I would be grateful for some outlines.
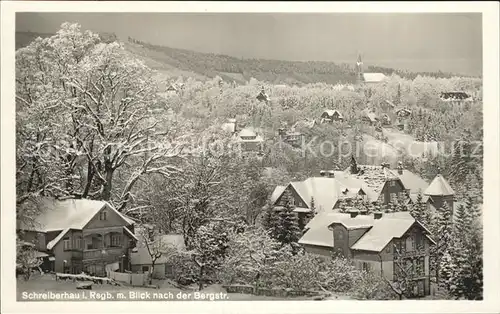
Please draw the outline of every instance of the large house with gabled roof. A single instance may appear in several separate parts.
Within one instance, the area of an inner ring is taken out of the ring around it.
[[[104,201],[81,199],[73,199],[61,201],[47,198],[41,200],[39,206],[39,212],[35,219],[36,223],[34,226],[28,226],[19,221],[17,228],[24,241],[33,243],[38,251],[47,254],[41,267],[48,271],[53,271],[63,273],[79,273],[84,272],[99,276],[104,276],[107,265],[113,264],[117,265],[116,269],[127,269],[129,264],[129,248],[134,247],[137,239],[134,233],[134,221],[116,210],[113,206]]]
[[[306,251],[315,254],[330,256],[335,253],[352,260],[357,268],[379,274],[389,281],[396,281],[402,273],[401,268],[404,267],[406,274],[410,273],[414,296],[424,296],[430,294],[430,247],[435,244],[428,229],[414,218],[407,212],[384,213],[378,212],[368,215],[364,215],[356,211],[352,211],[348,213],[323,212],[315,216],[305,227],[305,232],[299,241]]]

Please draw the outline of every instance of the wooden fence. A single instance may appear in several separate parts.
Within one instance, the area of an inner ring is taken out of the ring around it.
[[[110,278],[117,281],[122,282],[129,284],[133,286],[146,286],[148,283],[148,274],[144,273],[137,274],[131,273],[123,273],[110,271],[109,274],[109,278]]]

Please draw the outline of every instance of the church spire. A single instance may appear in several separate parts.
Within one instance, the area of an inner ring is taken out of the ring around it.
[[[358,84],[360,84],[364,81],[363,76],[363,63],[361,57],[361,53],[358,53],[358,58],[356,64],[357,78]]]

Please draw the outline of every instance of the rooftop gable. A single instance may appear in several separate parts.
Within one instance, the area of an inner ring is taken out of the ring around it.
[[[39,214],[36,218],[37,226],[34,228],[27,228],[21,225],[19,229],[25,229],[42,232],[59,231],[67,229],[73,229],[80,230],[84,228],[100,210],[106,207],[115,212],[123,219],[126,224],[133,224],[134,221],[120,213],[115,209],[108,202],[102,201],[83,199],[71,199],[61,201],[49,198],[45,198],[40,203]]]
[[[434,196],[450,196],[455,194],[454,190],[451,187],[447,181],[441,174],[437,174],[431,183],[424,192],[425,195]]]

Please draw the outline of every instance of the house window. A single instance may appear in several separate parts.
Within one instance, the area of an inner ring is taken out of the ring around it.
[[[396,181],[394,180],[389,181],[390,184],[388,184],[392,187],[396,186]]]
[[[386,253],[391,253],[391,246],[389,245],[388,244],[385,250]]]
[[[142,266],[142,272],[146,272],[144,273],[149,272],[149,266]]]
[[[363,261],[361,266],[363,271],[368,271],[366,272],[370,271],[371,268],[369,263],[365,262],[364,263]]]
[[[99,219],[102,220],[107,220],[107,212],[105,211],[101,211],[100,214]]]
[[[78,249],[82,249],[82,239],[83,238],[80,237],[76,238],[75,243],[75,248]]]
[[[410,252],[415,250],[415,240],[413,236],[410,236],[406,238],[406,251]]]
[[[424,243],[423,238],[421,233],[417,233],[415,237],[415,241],[416,249],[418,249],[419,250],[424,248]]]
[[[71,250],[71,242],[69,238],[65,238],[64,241],[64,250],[67,251],[67,250]]]
[[[113,247],[117,247],[121,245],[121,234],[112,234],[111,237],[111,246]]]
[[[390,202],[395,203],[397,202],[397,193],[390,193]]]

